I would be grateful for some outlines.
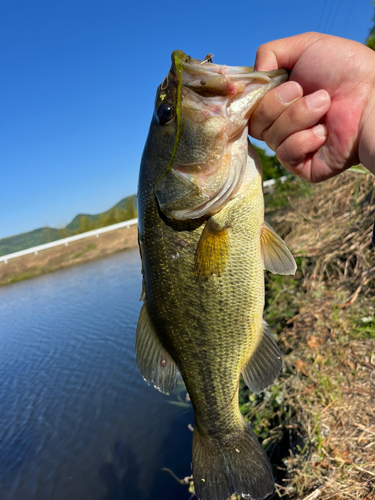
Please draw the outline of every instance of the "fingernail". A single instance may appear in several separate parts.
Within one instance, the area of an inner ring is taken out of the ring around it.
[[[306,102],[308,106],[312,109],[318,109],[322,107],[326,104],[328,99],[328,95],[326,91],[322,90],[320,90],[316,92],[307,96],[306,98]]]
[[[328,136],[328,130],[326,126],[322,124],[318,124],[311,129],[314,134],[319,138],[324,138]]]
[[[287,82],[287,83],[279,88],[278,92],[278,96],[280,100],[283,104],[288,104],[292,102],[302,95],[300,87],[296,82]]]

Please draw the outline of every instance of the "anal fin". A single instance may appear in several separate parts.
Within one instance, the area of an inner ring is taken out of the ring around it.
[[[275,274],[288,275],[294,275],[296,271],[297,267],[294,259],[284,242],[275,232],[271,226],[269,226],[264,220],[261,230],[261,244],[264,261],[264,268],[269,271]]]
[[[138,368],[143,378],[149,385],[153,384],[156,389],[165,394],[170,394],[177,382],[180,374],[177,366],[174,360],[162,345],[157,335],[149,317],[145,304],[143,304],[138,322],[136,336],[136,356]]]
[[[263,321],[263,328],[262,337],[257,349],[241,370],[246,384],[253,392],[260,393],[273,383],[281,371],[282,363],[282,355],[269,329],[267,324]]]
[[[225,269],[227,261],[229,249],[228,234],[228,227],[222,219],[222,214],[217,214],[209,218],[201,235],[196,252],[195,259],[194,274],[197,279],[206,279],[215,274],[219,276],[222,274]]]

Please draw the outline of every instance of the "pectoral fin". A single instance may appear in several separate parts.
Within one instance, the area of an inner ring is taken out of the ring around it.
[[[213,274],[220,276],[225,269],[227,261],[229,248],[228,239],[228,226],[225,219],[222,214],[217,214],[208,220],[200,238],[196,252],[195,259],[194,273],[197,279],[207,279]]]
[[[279,374],[282,366],[282,355],[269,329],[267,324],[263,322],[262,338],[255,352],[241,370],[246,384],[253,392],[260,393],[273,383]]]
[[[140,372],[145,381],[149,384],[153,384],[156,389],[165,394],[170,394],[177,382],[179,377],[179,371],[175,362],[162,345],[155,331],[148,314],[145,303],[143,304],[138,322],[136,336],[136,354],[137,364]]]
[[[297,268],[294,258],[286,246],[284,242],[266,222],[264,222],[261,229],[261,244],[264,261],[264,268],[274,274],[289,275],[294,275]]]

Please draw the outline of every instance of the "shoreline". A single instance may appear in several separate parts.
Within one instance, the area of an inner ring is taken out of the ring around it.
[[[0,286],[28,279],[67,267],[80,264],[138,246],[137,235],[137,225],[133,225],[128,228],[121,228],[106,233],[102,233],[99,237],[92,236],[72,242],[67,246],[62,245],[43,250],[36,254],[30,254],[14,258],[6,263],[0,262]]]

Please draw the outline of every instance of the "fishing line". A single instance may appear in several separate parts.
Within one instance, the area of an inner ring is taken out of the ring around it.
[[[343,26],[342,29],[344,30],[347,23],[353,11],[354,7],[356,3],[356,0],[353,0],[352,4],[350,8],[347,16]]]
[[[332,21],[329,26],[328,31],[331,31],[336,21],[337,15],[339,11],[340,4],[340,0],[338,0],[338,3],[336,11],[333,12],[335,12],[333,16]]]
[[[324,18],[324,14],[326,9],[326,7],[328,4],[327,0],[326,2],[325,0],[323,7],[322,13],[318,24],[318,28],[317,31],[320,32],[321,32],[321,29],[320,29],[322,25],[322,22]],[[354,0],[355,3],[356,0]]]
[[[333,0],[331,4],[330,5],[330,9],[328,14],[326,18],[326,21],[324,25],[324,33],[327,33],[327,30],[330,23],[330,19],[332,14],[334,11],[335,0]]]

